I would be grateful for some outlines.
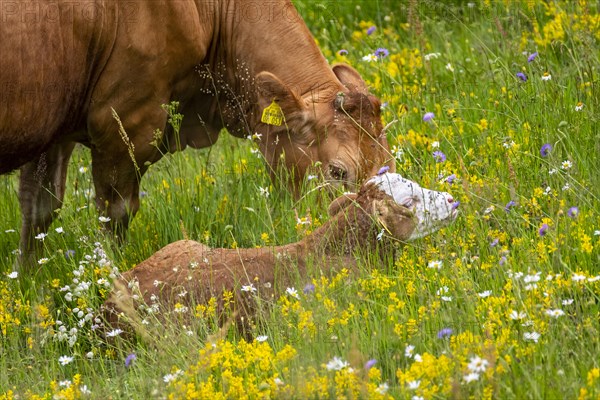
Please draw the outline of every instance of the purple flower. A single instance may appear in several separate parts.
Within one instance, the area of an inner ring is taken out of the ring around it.
[[[66,259],[70,259],[74,257],[75,253],[75,250],[69,249],[65,252],[65,257]]]
[[[385,48],[378,48],[374,53],[376,57],[383,58],[389,56],[389,51]]]
[[[576,218],[578,216],[579,212],[578,208],[574,206],[574,207],[569,208],[567,215],[572,218]]]
[[[545,236],[549,228],[548,224],[544,223],[540,228],[538,232],[540,236]]]
[[[389,171],[390,167],[388,166],[384,166],[382,167],[378,170],[377,175],[382,175]]]
[[[495,247],[499,242],[499,239],[497,238],[495,238],[490,244],[491,247]]]
[[[527,77],[523,72],[520,72],[516,73],[516,76],[524,82],[526,82],[528,78]]]
[[[499,261],[499,265],[502,266],[507,262],[507,260],[506,256],[502,256]]]
[[[505,211],[507,212],[511,211],[509,210],[516,205],[516,202],[511,200],[511,201],[508,202],[505,207]]]
[[[543,145],[540,150],[540,153],[542,157],[547,157],[552,150],[552,148],[551,144],[547,143]]]
[[[135,353],[132,353],[128,355],[125,360],[125,366],[128,367],[130,366],[132,362],[136,359],[136,357]]]
[[[364,368],[366,370],[368,370],[374,366],[377,362],[377,360],[375,359],[370,359],[365,363]]]
[[[528,62],[529,63],[533,62],[538,55],[538,52],[535,52],[529,55],[527,60]]]
[[[460,204],[460,201],[456,201],[452,203],[451,209],[454,210],[458,208]]]
[[[368,36],[369,35],[370,35],[374,33],[376,29],[376,27],[374,26],[372,26],[368,28],[366,32]]]
[[[456,175],[454,174],[452,174],[446,178],[446,182],[450,184],[452,184],[456,178]]]
[[[348,51],[345,49],[341,49],[338,51],[338,55],[343,56],[348,54]]]
[[[423,121],[427,122],[432,120],[435,116],[433,112],[426,112],[423,117]]]
[[[437,334],[437,336],[439,339],[443,339],[452,335],[453,331],[451,328],[443,328]]]
[[[315,286],[311,283],[307,283],[303,290],[304,295],[305,294],[309,294],[314,293],[315,289]]]
[[[434,151],[433,154],[433,156],[436,162],[441,163],[446,161],[446,156],[443,152],[439,151]]]

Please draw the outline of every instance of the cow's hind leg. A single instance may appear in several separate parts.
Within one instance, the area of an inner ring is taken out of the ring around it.
[[[34,160],[23,166],[20,171],[19,198],[22,217],[22,227],[20,237],[20,246],[21,254],[19,262],[23,267],[31,267],[41,252],[42,246],[42,241],[34,238],[38,233],[46,233],[53,220],[55,210],[60,209],[63,201],[68,163],[75,145],[74,142],[55,144]]]

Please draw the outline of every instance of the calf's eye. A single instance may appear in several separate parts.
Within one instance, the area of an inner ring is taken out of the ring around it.
[[[346,180],[347,176],[347,171],[342,168],[334,165],[330,165],[329,168],[329,173],[330,177],[334,180],[342,181]]]

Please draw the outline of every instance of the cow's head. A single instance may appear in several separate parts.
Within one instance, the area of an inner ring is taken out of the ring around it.
[[[259,123],[257,133],[261,134],[261,150],[273,174],[278,166],[285,166],[292,174],[292,185],[297,194],[302,178],[316,166],[328,182],[337,185],[354,185],[377,173],[380,168],[385,165],[389,166],[391,171],[396,170],[382,125],[379,100],[368,92],[367,85],[356,71],[347,65],[335,65],[332,70],[343,86],[343,90],[339,90],[323,87],[302,97],[271,73],[262,72],[257,75],[259,99],[259,105],[261,112],[275,101],[283,113],[284,119],[281,125]]]

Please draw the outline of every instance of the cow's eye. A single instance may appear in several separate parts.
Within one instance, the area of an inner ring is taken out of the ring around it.
[[[341,181],[345,181],[347,177],[347,171],[339,166],[331,165],[329,167],[329,173],[330,177],[334,180]]]
[[[405,207],[407,208],[411,208],[414,204],[415,202],[415,198],[413,197],[408,197],[404,199],[403,199],[400,204]]]

